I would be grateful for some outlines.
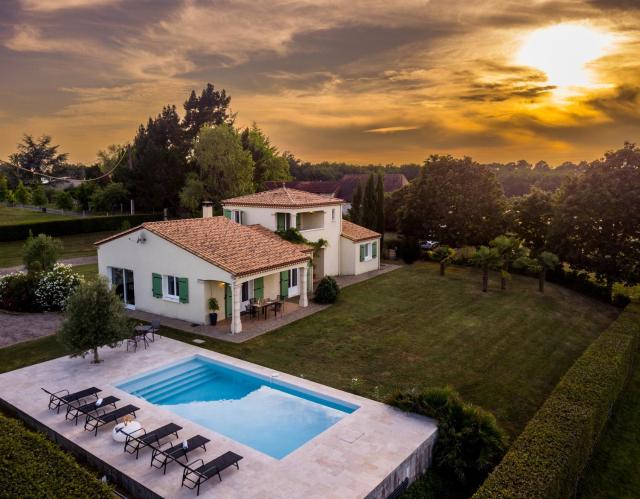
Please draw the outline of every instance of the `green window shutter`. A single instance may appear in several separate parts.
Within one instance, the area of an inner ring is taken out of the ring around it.
[[[225,317],[228,318],[232,316],[232,294],[231,287],[230,285],[225,283]]]
[[[264,279],[265,278],[261,277],[254,280],[254,298],[259,299],[263,299],[264,297]]]
[[[281,272],[280,273],[280,293],[281,297],[286,298],[288,295],[289,279],[289,275],[288,271],[283,271]]]
[[[188,278],[177,278],[178,283],[179,299],[180,303],[189,303]]]
[[[365,245],[360,245],[360,262],[363,262],[365,257]]]
[[[377,242],[373,242],[372,245],[372,258],[376,258],[377,256]]]
[[[240,223],[243,225],[245,225],[245,211],[240,211]]]
[[[157,298],[161,298],[163,293],[162,292],[162,276],[159,274],[153,273],[152,276],[152,292],[154,297]]]
[[[302,214],[298,213],[296,215],[296,228],[298,228],[299,229],[301,225],[301,215]]]
[[[231,210],[225,209],[224,208],[223,213],[225,218],[231,219]]]
[[[277,218],[277,231],[286,231],[285,213],[278,213],[276,214]]]

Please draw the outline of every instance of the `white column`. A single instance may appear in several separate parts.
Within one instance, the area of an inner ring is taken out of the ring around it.
[[[240,307],[241,303],[241,284],[235,281],[231,283],[232,289],[232,310],[231,333],[236,334],[242,332],[241,313]]]
[[[299,283],[300,287],[299,304],[302,307],[308,307],[307,284],[307,267],[301,267],[298,269]]]

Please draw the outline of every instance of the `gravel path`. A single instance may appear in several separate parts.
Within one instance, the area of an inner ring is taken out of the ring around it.
[[[75,265],[81,265],[98,263],[97,256],[89,256],[85,257],[80,257],[74,258],[64,259],[57,261],[60,263]],[[21,265],[19,266],[0,268],[0,276],[24,270],[24,266]]]
[[[61,313],[54,312],[40,313],[18,313],[14,312],[0,311],[0,348],[5,347],[20,342],[34,339],[56,333],[59,328],[63,318]]]

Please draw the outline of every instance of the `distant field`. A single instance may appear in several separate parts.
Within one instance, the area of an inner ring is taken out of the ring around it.
[[[63,241],[64,249],[62,258],[72,258],[90,256],[94,256],[97,254],[94,242],[113,234],[114,232],[109,231],[105,232],[99,232],[57,237]],[[22,264],[22,248],[25,241],[0,242],[0,268],[16,266]]]
[[[92,280],[96,278],[98,274],[98,264],[87,264],[85,265],[78,265],[73,267],[74,271],[82,275],[87,280]]]
[[[57,215],[45,213],[23,209],[0,206],[0,226],[5,225],[9,225],[25,223],[42,222],[60,220],[66,220],[70,219],[70,216],[62,215]]]

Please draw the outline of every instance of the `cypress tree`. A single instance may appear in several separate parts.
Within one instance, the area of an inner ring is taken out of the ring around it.
[[[377,223],[377,204],[376,200],[377,196],[373,172],[369,177],[365,186],[363,198],[361,220],[362,218],[362,225],[370,229],[375,230]]]
[[[385,224],[384,201],[385,203],[384,183],[384,179],[383,174],[379,174],[377,181],[377,194],[376,198],[377,204],[377,212],[376,231],[383,235],[384,232]]]
[[[357,224],[361,224],[362,205],[362,201],[363,195],[361,185],[359,182],[355,190],[352,201],[350,211],[350,217],[352,222]]]

